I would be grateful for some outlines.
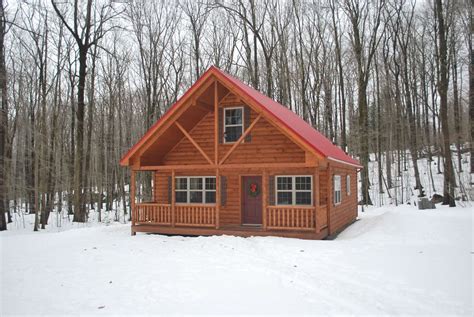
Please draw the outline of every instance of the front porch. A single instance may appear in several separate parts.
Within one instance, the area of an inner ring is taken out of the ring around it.
[[[215,204],[165,204],[149,202],[135,204],[132,210],[132,234],[139,232],[188,235],[222,235],[251,236],[279,236],[299,238],[320,239],[327,236],[327,205],[315,206],[267,206],[263,208],[262,226],[236,225],[230,225],[218,226],[219,210]]]

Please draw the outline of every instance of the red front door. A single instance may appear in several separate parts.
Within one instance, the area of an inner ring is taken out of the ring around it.
[[[262,176],[242,176],[242,219],[243,224],[255,224],[262,225]]]

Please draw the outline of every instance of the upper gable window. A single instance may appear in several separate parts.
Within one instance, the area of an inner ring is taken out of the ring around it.
[[[229,143],[236,142],[240,138],[243,133],[244,122],[243,115],[243,107],[238,107],[234,108],[224,108],[224,143]]]

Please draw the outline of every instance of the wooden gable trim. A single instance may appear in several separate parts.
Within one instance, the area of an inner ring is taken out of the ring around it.
[[[218,93],[217,80],[215,80],[214,83],[214,105],[213,103],[214,109],[214,152],[215,156],[214,157],[214,164],[218,165],[218,157],[219,139],[219,135],[218,128],[219,120],[218,116],[219,116],[218,106],[219,102],[218,97]],[[225,97],[229,94],[227,94],[221,99],[225,99]]]
[[[195,140],[192,137],[177,120],[174,123],[181,131],[185,136],[196,148],[204,157],[209,163],[211,165],[213,165],[213,163],[208,156]]]
[[[245,138],[251,131],[256,124],[260,119],[262,116],[261,112],[257,117],[246,130],[241,136],[233,145],[229,150],[224,156],[219,163],[219,165],[222,165],[225,161],[232,153],[243,141]]]

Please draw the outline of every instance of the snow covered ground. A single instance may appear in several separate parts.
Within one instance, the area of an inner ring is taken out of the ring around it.
[[[34,233],[29,230],[12,230],[0,233],[1,273],[0,315],[31,314],[61,315],[80,314],[88,315],[103,314],[283,314],[291,316],[305,314],[334,314],[379,315],[383,314],[472,315],[473,286],[472,207],[451,208],[439,206],[434,210],[418,211],[415,206],[404,205],[397,207],[370,208],[360,215],[359,220],[333,241],[310,241],[294,239],[264,237],[244,238],[226,236],[218,237],[174,237],[140,234],[131,238],[129,225],[95,226],[57,232],[53,230]]]
[[[420,211],[414,204],[417,200],[410,159],[407,171],[398,176],[393,163],[394,188],[381,194],[378,189],[376,171],[378,162],[373,160],[369,165],[372,198],[376,206],[392,204],[359,212],[359,220],[332,241],[312,241],[268,237],[242,238],[226,236],[218,237],[174,237],[140,234],[131,238],[130,227],[120,209],[102,215],[102,223],[97,223],[97,214],[92,212],[87,224],[72,223],[66,214],[52,213],[47,229],[32,233],[34,215],[15,214],[7,232],[0,232],[0,316],[24,314],[33,315],[172,314],[228,314],[341,315],[473,315],[473,202],[457,201],[458,208],[437,205],[437,209]],[[442,174],[437,174],[436,157],[431,166],[426,159],[419,159],[421,180],[429,198],[435,193],[442,194]],[[473,197],[468,170],[469,153],[463,157],[464,172],[456,171],[457,179]],[[462,196],[460,186],[455,194]],[[117,216],[121,222],[113,222]]]

